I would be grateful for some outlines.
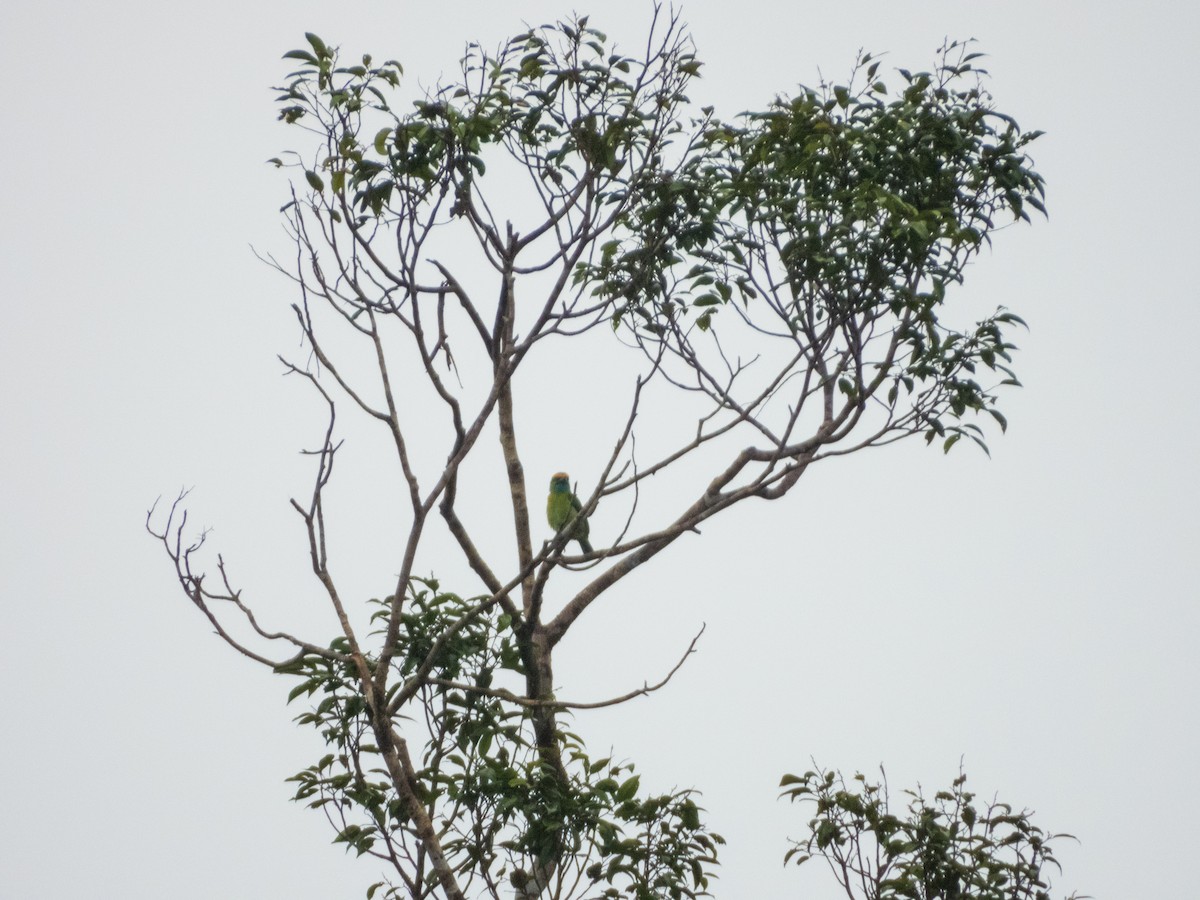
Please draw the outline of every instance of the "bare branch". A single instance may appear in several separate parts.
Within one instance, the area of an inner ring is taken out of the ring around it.
[[[695,646],[707,626],[702,624],[701,629],[693,638],[684,654],[663,679],[653,685],[647,684],[616,697],[601,701],[583,702],[552,699],[533,699],[519,696],[507,690],[484,688],[476,685],[435,678],[428,679],[428,683],[469,693],[501,699],[527,709],[581,710],[586,709],[597,709],[618,705],[641,696],[647,696],[667,685],[672,678],[695,650]]]

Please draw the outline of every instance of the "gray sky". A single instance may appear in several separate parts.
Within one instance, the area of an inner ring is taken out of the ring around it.
[[[800,836],[806,814],[775,799],[780,775],[812,765],[871,772],[884,762],[893,786],[948,784],[963,758],[974,790],[1035,809],[1039,825],[1080,837],[1061,846],[1062,887],[1107,898],[1190,895],[1200,751],[1195,457],[1200,438],[1191,380],[1200,309],[1194,280],[1197,126],[1190,97],[1200,16],[1189,3],[808,3],[696,0],[682,7],[706,66],[693,98],[731,116],[805,82],[844,78],[859,49],[889,52],[884,65],[927,68],[944,37],[980,39],[999,107],[1046,134],[1032,150],[1047,183],[1051,221],[1003,232],[967,277],[971,309],[1008,305],[1028,320],[1016,366],[1026,387],[1005,399],[1010,434],[992,437],[993,460],[964,446],[947,457],[916,442],[817,467],[782,505],[739,507],[605,599],[562,647],[559,694],[594,700],[659,679],[705,621],[700,652],[658,696],[577,720],[592,748],[637,761],[645,783],[700,787],[712,826],[728,838],[718,897],[833,897],[827,873],[782,868],[787,835]],[[305,577],[302,536],[286,498],[305,490],[308,466],[294,451],[314,441],[322,423],[312,398],[280,376],[275,354],[297,349],[290,284],[254,259],[248,246],[287,252],[278,217],[287,182],[263,160],[297,144],[300,134],[275,123],[271,86],[288,70],[279,57],[312,30],[348,51],[401,59],[414,84],[452,73],[465,40],[492,45],[521,28],[572,12],[551,2],[114,3],[7,3],[0,12],[8,60],[0,157],[7,180],[0,220],[3,554],[0,576],[4,733],[0,743],[0,897],[326,898],[360,896],[381,870],[332,846],[326,823],[292,803],[284,780],[323,752],[283,704],[289,685],[229,651],[182,596],[141,519],[156,496],[194,485],[193,515],[276,623],[328,640],[334,627]],[[347,474],[344,516],[360,518],[363,592],[384,593],[394,564],[372,534],[371,473]],[[650,4],[623,0],[592,10],[592,23],[631,48],[643,37]],[[578,448],[542,446],[534,434],[530,484]]]

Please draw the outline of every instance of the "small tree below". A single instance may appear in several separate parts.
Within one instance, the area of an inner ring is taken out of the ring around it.
[[[787,775],[781,780],[785,798],[814,805],[814,817],[808,823],[811,835],[788,851],[784,861],[801,865],[815,856],[824,858],[849,899],[861,900],[1051,900],[1043,868],[1058,865],[1051,848],[1052,841],[1071,835],[1049,834],[1032,824],[1030,813],[1001,802],[977,803],[975,794],[964,789],[966,775],[959,774],[950,787],[927,799],[920,791],[904,791],[910,800],[900,816],[892,813],[885,779],[874,784],[858,773],[849,786],[838,773],[808,771],[803,776]],[[1086,900],[1074,894],[1067,900]]]

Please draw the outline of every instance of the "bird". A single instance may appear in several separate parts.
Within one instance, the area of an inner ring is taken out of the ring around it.
[[[547,502],[547,519],[550,526],[557,532],[563,531],[570,523],[575,522],[569,533],[570,538],[577,540],[584,553],[593,553],[593,548],[588,539],[590,529],[587,518],[581,514],[582,504],[571,488],[568,473],[558,472],[553,475],[550,482],[550,489]]]

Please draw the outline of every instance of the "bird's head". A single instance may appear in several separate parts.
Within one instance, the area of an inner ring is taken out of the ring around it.
[[[559,472],[552,475],[550,486],[551,492],[570,492],[570,482],[569,475],[564,472]]]

